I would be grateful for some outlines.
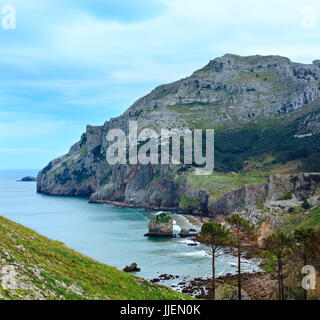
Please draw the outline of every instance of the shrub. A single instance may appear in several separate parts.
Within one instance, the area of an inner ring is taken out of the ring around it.
[[[310,209],[311,206],[307,200],[304,200],[303,205],[302,203],[302,208],[306,210]]]
[[[289,194],[286,194],[279,198],[278,201],[285,200],[291,200],[293,197],[291,193],[287,193]]]

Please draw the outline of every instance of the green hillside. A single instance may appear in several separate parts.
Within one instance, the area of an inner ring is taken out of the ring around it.
[[[153,284],[140,278],[125,273],[113,267],[98,262],[66,247],[63,243],[51,240],[33,231],[0,216],[0,299],[17,299],[76,300],[98,299],[105,300],[178,300],[191,298],[165,287]]]

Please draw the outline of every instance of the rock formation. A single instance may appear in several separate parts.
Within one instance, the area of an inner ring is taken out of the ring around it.
[[[149,232],[144,236],[153,237],[173,237],[173,220],[169,214],[165,213],[161,213],[157,215],[150,221],[150,222],[148,226]]]
[[[129,266],[127,266],[122,270],[127,273],[132,272],[139,272],[141,271],[140,267],[139,269],[136,263],[133,263]]]
[[[36,182],[37,180],[37,178],[35,177],[29,176],[25,176],[27,177],[24,177],[20,180],[18,181],[23,182]]]

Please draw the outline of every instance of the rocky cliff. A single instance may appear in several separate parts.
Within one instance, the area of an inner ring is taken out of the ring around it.
[[[128,133],[128,120],[138,120],[139,129],[182,128],[216,129],[215,158],[217,172],[242,171],[249,160],[263,158],[272,154],[272,164],[283,164],[289,161],[296,161],[300,165],[295,167],[296,172],[318,170],[318,156],[320,152],[319,134],[320,130],[320,61],[316,61],[309,65],[293,63],[289,59],[277,56],[260,56],[242,57],[229,54],[211,61],[206,67],[194,72],[191,76],[176,82],[158,87],[149,94],[136,102],[120,117],[113,119],[98,127],[88,126],[80,141],[75,144],[66,155],[52,161],[39,173],[37,181],[37,192],[56,195],[69,195],[90,196],[91,202],[111,202],[157,209],[176,210],[206,215],[230,212],[231,208],[236,207],[244,201],[249,203],[257,201],[255,194],[264,194],[264,186],[258,185],[237,184],[218,196],[211,190],[205,187],[205,180],[200,187],[192,182],[193,168],[189,166],[159,165],[109,165],[106,160],[106,151],[109,145],[106,139],[107,132],[115,127]],[[219,182],[214,188],[220,188]]]

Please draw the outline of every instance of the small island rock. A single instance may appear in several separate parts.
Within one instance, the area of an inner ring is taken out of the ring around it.
[[[24,177],[20,180],[18,181],[23,182],[36,182],[37,180],[37,178],[32,176],[27,176],[25,177]]]
[[[157,215],[156,215],[150,222],[148,226],[149,232],[144,236],[153,237],[174,237],[173,232],[173,220],[169,214],[165,213],[161,213]]]

